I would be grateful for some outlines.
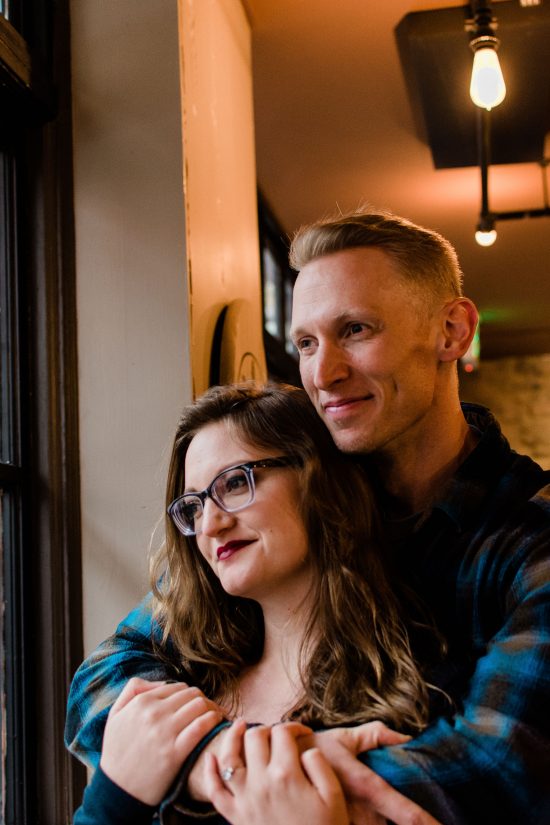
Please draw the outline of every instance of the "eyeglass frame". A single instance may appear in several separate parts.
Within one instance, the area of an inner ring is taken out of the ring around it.
[[[190,497],[194,497],[200,500],[202,508],[201,516],[204,511],[205,502],[209,498],[224,512],[231,513],[240,511],[253,504],[255,500],[256,491],[254,473],[254,469],[296,466],[301,465],[301,460],[295,456],[280,456],[235,464],[226,468],[218,473],[204,491],[190,491],[179,496],[171,502],[166,511],[177,530],[184,536],[197,536],[197,531],[186,532],[176,517],[175,512],[177,505],[183,500]],[[229,508],[216,498],[213,488],[219,478],[229,471],[242,469],[245,473],[249,487],[251,498],[246,504],[233,508]]]

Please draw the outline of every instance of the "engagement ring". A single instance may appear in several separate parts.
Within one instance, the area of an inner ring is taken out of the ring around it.
[[[235,768],[231,766],[224,768],[220,773],[220,775],[223,781],[227,782],[231,781],[232,778],[235,772]]]

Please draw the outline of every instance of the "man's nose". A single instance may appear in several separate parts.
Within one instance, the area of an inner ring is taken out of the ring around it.
[[[349,367],[345,354],[338,345],[329,342],[325,342],[320,345],[316,354],[313,375],[313,380],[316,388],[322,390],[327,390],[335,384],[346,379],[349,375]]]
[[[210,537],[214,537],[227,528],[234,522],[234,515],[225,511],[214,501],[209,496],[204,503],[202,515],[200,520],[199,529],[201,533]]]

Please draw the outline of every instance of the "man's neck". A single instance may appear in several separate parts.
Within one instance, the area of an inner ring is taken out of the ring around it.
[[[477,437],[467,424],[461,412],[425,437],[403,446],[398,450],[373,457],[374,467],[385,495],[384,509],[391,517],[400,518],[425,511],[441,495],[441,491],[476,445]]]

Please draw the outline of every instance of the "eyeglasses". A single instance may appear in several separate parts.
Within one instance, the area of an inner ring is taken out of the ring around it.
[[[168,512],[178,530],[184,535],[188,536],[200,533],[200,521],[203,513],[205,501],[208,497],[225,512],[234,512],[244,509],[253,503],[255,499],[255,488],[254,469],[294,466],[301,463],[296,457],[282,456],[244,463],[227,468],[217,475],[208,487],[201,492],[189,492],[178,497],[168,506]]]

